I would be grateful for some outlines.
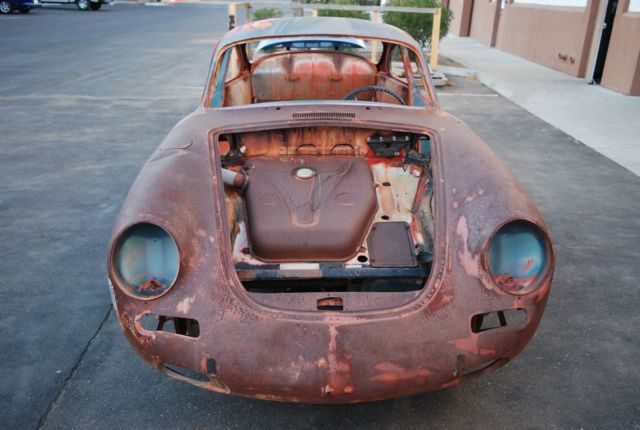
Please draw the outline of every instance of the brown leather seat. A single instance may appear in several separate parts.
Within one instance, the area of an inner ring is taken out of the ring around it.
[[[264,102],[286,100],[340,100],[351,91],[362,86],[374,85],[376,81],[376,67],[366,59],[356,55],[340,52],[286,52],[265,57],[252,65],[252,86],[254,102]]]

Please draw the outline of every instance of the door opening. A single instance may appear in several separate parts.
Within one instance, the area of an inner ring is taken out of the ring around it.
[[[618,3],[618,0],[609,0],[606,8],[601,36],[599,45],[591,83],[596,84],[600,84],[604,69],[610,40],[613,28],[616,11]]]

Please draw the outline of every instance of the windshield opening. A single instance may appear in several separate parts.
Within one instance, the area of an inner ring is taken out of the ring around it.
[[[225,50],[218,61],[217,71],[209,92],[210,107],[226,107],[283,101],[312,101],[345,100],[386,103],[411,106],[429,106],[428,86],[418,54],[405,46],[386,41],[348,37],[330,37],[308,36],[304,37],[270,38],[234,45]]]

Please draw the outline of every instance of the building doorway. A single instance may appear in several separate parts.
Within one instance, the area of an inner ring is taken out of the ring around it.
[[[596,84],[600,84],[604,69],[610,40],[613,28],[618,2],[618,0],[608,0],[608,2],[604,16],[604,20],[595,65],[591,83]]]

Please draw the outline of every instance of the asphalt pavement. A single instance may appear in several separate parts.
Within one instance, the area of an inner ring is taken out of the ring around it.
[[[225,6],[182,5],[158,7],[115,5],[96,12],[80,12],[72,6],[47,7],[27,15],[0,16],[0,38],[4,43],[0,64],[0,392],[0,428],[399,428],[479,428],[640,429],[640,326],[638,274],[640,259],[640,178],[475,81],[452,77],[452,85],[440,91],[442,105],[468,123],[506,160],[539,205],[554,237],[557,260],[555,281],[546,312],[536,336],[522,354],[501,370],[450,389],[396,400],[349,406],[294,405],[218,395],[169,379],[144,364],[126,342],[113,315],[106,282],[106,249],[112,223],[139,169],[170,128],[197,105],[215,41],[223,34],[227,21]]]

